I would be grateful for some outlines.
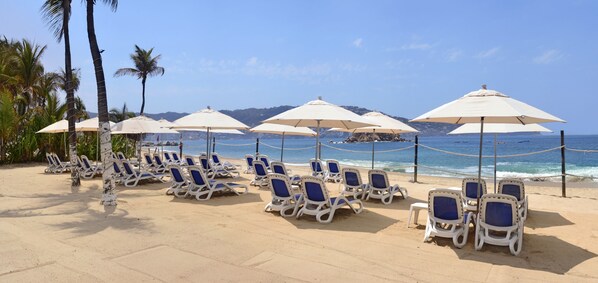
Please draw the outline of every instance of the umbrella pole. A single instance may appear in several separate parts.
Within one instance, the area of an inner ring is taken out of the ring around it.
[[[494,193],[496,193],[497,187],[497,135],[495,132],[494,139]]]
[[[210,140],[210,129],[208,126],[207,130],[206,135],[207,133],[206,140],[206,151],[207,159],[209,162],[210,158],[210,152],[209,154],[210,148],[210,144],[209,146]]]
[[[67,149],[66,136],[66,132],[63,132],[64,149],[64,158],[68,157],[67,156],[67,151],[66,147]]]
[[[375,133],[375,129],[373,129],[372,142],[372,167],[370,168],[374,169],[374,162],[375,146],[375,142],[374,137]]]
[[[282,134],[281,152],[281,162],[283,162],[284,147],[285,133],[284,131]]]
[[[481,185],[481,172],[482,164],[483,144],[483,133],[484,121],[484,117],[481,117],[480,139],[479,152],[478,176],[477,200],[476,206],[477,206],[476,212],[480,213],[479,212],[480,203]]]
[[[319,160],[319,148],[320,130],[320,120],[317,121],[316,142],[316,153],[315,157],[316,161]]]

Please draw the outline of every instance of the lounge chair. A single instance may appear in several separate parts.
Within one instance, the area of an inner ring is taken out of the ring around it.
[[[152,158],[149,154],[144,154],[143,156],[145,160],[145,165],[140,164],[140,167],[149,172],[155,172],[157,166],[155,164]],[[129,164],[131,164],[130,162]]]
[[[275,173],[270,173],[268,176],[268,181],[272,196],[272,200],[266,205],[264,209],[266,212],[271,211],[279,211],[281,216],[286,217],[292,217],[296,215],[298,210],[303,202],[303,196],[301,193],[293,194],[291,183],[287,175]],[[275,166],[274,161],[271,166]]]
[[[128,160],[125,155],[121,152],[117,152],[116,154],[119,160]]]
[[[370,198],[379,199],[386,205],[392,203],[393,198],[396,193],[400,193],[404,200],[408,197],[408,193],[406,188],[401,187],[397,185],[390,185],[386,171],[381,170],[373,169],[368,172],[369,179],[368,190],[366,200],[369,200]]]
[[[153,156],[155,165],[154,172],[159,173],[161,174],[166,172],[167,170],[166,166],[168,166],[162,160],[162,159],[159,154],[155,153]]]
[[[525,187],[524,183],[520,180],[514,179],[504,179],[498,182],[498,194],[505,194],[514,196],[517,200],[519,211],[520,216],[522,221],[525,222],[527,217],[528,205],[528,197],[525,193]]]
[[[240,177],[240,173],[235,165],[227,161],[222,162],[219,157],[220,156],[216,153],[211,153],[212,159],[212,163],[213,167],[225,170],[232,174],[237,174],[237,177]]]
[[[341,172],[343,177],[342,179],[343,183],[343,190],[341,191],[341,195],[348,196],[356,198],[364,198],[368,190],[367,184],[363,184],[359,170],[352,168],[343,168]]]
[[[273,173],[281,174],[286,176],[290,179],[289,180],[293,186],[300,186],[301,182],[301,177],[298,175],[289,175],[287,170],[286,167],[283,162],[279,162],[275,161],[271,163],[271,166]]]
[[[119,159],[115,159],[117,160],[114,160],[113,165],[114,173],[115,183],[123,183],[124,177],[124,175],[121,162]]]
[[[324,181],[320,178],[311,176],[304,176],[302,179],[302,190],[304,201],[304,205],[298,212],[296,217],[298,218],[305,214],[315,216],[317,221],[321,223],[330,223],[333,219],[336,210],[346,205],[356,214],[360,213],[363,209],[363,205],[361,201],[353,198],[341,195],[337,197],[329,197]],[[324,218],[325,214],[329,217]],[[354,207],[358,204],[358,208]]]
[[[209,180],[204,173],[202,169],[196,166],[188,167],[190,178],[190,184],[187,190],[186,195],[194,196],[198,200],[209,200],[214,192],[231,192],[237,195],[245,194],[249,191],[246,185],[239,184],[231,182],[224,182],[213,180]],[[245,189],[239,192],[238,189]]]
[[[342,178],[340,166],[339,162],[336,160],[327,160],[326,163],[327,163],[328,173],[325,178],[325,181],[334,182],[332,183],[337,183],[342,181]]]
[[[163,153],[165,163],[168,164],[175,164],[175,162],[169,152],[165,151]]]
[[[319,160],[314,159],[310,159],[310,161],[309,161],[312,174],[312,176],[317,177],[324,179],[327,177],[327,173],[323,168],[322,162]]]
[[[173,195],[177,197],[186,197],[187,193],[189,182],[185,176],[181,166],[176,164],[170,164],[167,168],[170,173],[171,179],[171,185],[166,192],[166,195]]]
[[[523,240],[523,222],[520,220],[517,200],[514,196],[501,194],[484,194],[480,200],[480,212],[477,216],[475,238],[475,249],[480,250],[485,243],[501,246],[509,246],[510,251],[513,255],[517,255],[521,252]]]
[[[51,153],[51,156],[54,161],[54,169],[53,173],[62,173],[68,171],[70,171],[71,166],[70,162],[62,162],[56,153]]]
[[[215,167],[211,165],[206,156],[200,156],[199,160],[200,162],[201,167],[204,171],[205,172],[207,177],[211,179],[218,178],[226,178],[228,177],[233,178],[233,173],[237,173],[237,175],[240,175],[239,172],[231,172],[219,167]]]
[[[47,162],[48,162],[48,166],[44,169],[44,173],[54,173],[55,166],[53,158],[51,155],[51,153],[47,153],[45,154],[46,158]]]
[[[184,161],[185,160],[183,160],[179,157],[178,153],[174,152],[170,153],[172,154],[172,158],[174,163],[179,165],[183,165]]]
[[[195,166],[197,165],[193,157],[189,155],[185,155],[185,166]]]
[[[424,242],[435,236],[447,238],[452,238],[454,246],[458,248],[462,248],[466,244],[469,231],[469,226],[473,216],[472,212],[464,213],[462,204],[463,202],[461,193],[457,191],[448,189],[434,189],[429,191],[428,198],[428,216],[424,238]]]
[[[256,161],[253,161],[253,167],[254,167],[253,171],[255,175],[254,179],[251,181],[250,185],[255,186],[261,187],[269,185],[268,184],[268,179],[267,181],[268,172],[263,162],[258,160],[254,160]]]
[[[478,187],[478,178],[464,178],[462,181],[462,186],[463,202],[464,200],[463,206],[466,211],[477,211]],[[487,193],[487,189],[485,180],[481,179],[481,193],[480,198]]]
[[[165,174],[151,172],[143,169],[139,170],[135,170],[127,160],[121,161],[124,170],[122,171],[124,176],[123,179],[123,184],[127,187],[133,187],[137,186],[138,182],[142,180],[147,180],[154,179],[164,183],[163,177],[164,179]]]
[[[269,157],[266,155],[259,154],[261,155],[256,155],[256,160],[262,161],[266,167],[268,171],[271,171],[271,167]]]
[[[89,179],[93,178],[96,174],[100,174],[102,173],[102,169],[97,164],[93,166],[87,157],[88,156],[82,155],[81,154],[80,160],[81,158],[82,168],[80,174],[81,172],[81,177],[85,179]]]
[[[246,174],[252,174],[253,172],[253,162],[255,159],[254,155],[246,154],[245,157],[246,164],[247,166],[245,171],[243,172]]]

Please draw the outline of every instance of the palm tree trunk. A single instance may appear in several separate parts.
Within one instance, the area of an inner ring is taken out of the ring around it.
[[[69,153],[71,168],[71,186],[76,187],[80,186],[80,179],[79,172],[77,169],[77,141],[75,129],[75,119],[74,96],[74,91],[72,87],[72,76],[71,57],[70,46],[69,27],[70,1],[62,1],[63,9],[63,32],[65,47],[65,81],[66,91],[67,113],[68,124],[69,146]]]
[[[108,113],[106,88],[101,56],[96,37],[94,23],[94,0],[86,0],[87,12],[87,30],[91,53],[94,65],[97,86],[98,98],[98,112],[99,120],[100,142],[101,157],[103,168],[103,193],[101,203],[106,206],[111,205],[116,205],[116,195],[114,191],[115,183],[113,176],[114,172],[112,156],[112,149],[110,127]]]
[[[143,117],[144,112],[145,100],[145,89],[146,77],[142,78],[142,103],[140,113]]]

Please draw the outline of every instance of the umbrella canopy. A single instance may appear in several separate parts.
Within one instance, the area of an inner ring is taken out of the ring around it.
[[[97,132],[99,128],[99,117],[94,117],[96,118],[92,118],[76,123],[76,131],[81,132]],[[111,127],[115,125],[115,123],[110,121],[110,123],[109,121]]]
[[[540,125],[536,124],[528,124],[524,125],[518,124],[489,124],[484,126],[484,133],[492,133],[497,134],[514,133],[537,132],[552,132],[551,130]],[[476,134],[480,133],[480,129],[481,127],[480,123],[469,123],[463,125],[452,131],[448,133],[449,135],[462,134]]]
[[[173,129],[189,130],[210,129],[249,129],[249,127],[243,123],[227,115],[207,107],[207,108],[180,118],[174,121]]]
[[[162,124],[155,120],[145,116],[138,116],[136,117],[130,118],[115,124],[112,128],[112,134],[147,134],[152,133],[173,134],[177,134],[178,132],[169,128],[165,128]]]
[[[506,95],[494,90],[489,90],[484,87],[479,90],[471,92],[456,100],[443,105],[424,114],[410,121],[413,122],[434,122],[458,124],[475,123],[479,123],[481,118],[484,117],[484,123],[499,123],[522,124],[528,124],[550,122],[566,122],[561,119],[529,105],[514,99]]]
[[[63,119],[48,126],[42,129],[35,133],[61,133],[68,132],[68,120]]]
[[[277,124],[264,123],[249,130],[251,132],[259,133],[274,134],[285,135],[308,136],[315,136],[316,132],[306,127],[296,127],[287,125]]]
[[[336,105],[323,101],[320,96],[317,100],[311,101],[303,105],[286,111],[268,119],[262,122],[268,123],[288,125],[296,127],[316,127],[316,159],[319,159],[319,146],[320,128],[337,128],[352,129],[360,127],[375,126],[372,122],[350,111]]]
[[[417,130],[402,122],[393,118],[378,112],[369,112],[361,116],[368,120],[376,126],[361,127],[353,129],[334,128],[330,131],[338,131],[356,133],[381,133],[396,134],[412,132],[418,132]]]

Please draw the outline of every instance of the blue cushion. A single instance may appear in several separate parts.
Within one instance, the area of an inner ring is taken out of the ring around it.
[[[194,160],[191,158],[186,158],[186,161],[188,165],[193,166],[195,165]]]
[[[129,175],[134,175],[134,173],[132,169],[131,168],[129,163],[124,162],[123,165],[124,168],[128,176]]]
[[[297,200],[301,198],[302,194],[295,194],[294,196],[295,200]]]
[[[345,179],[346,184],[350,186],[360,186],[359,180],[357,174],[353,172],[346,172],[344,177]]]
[[[275,178],[273,178],[271,179],[274,192],[276,196],[281,197],[288,197],[290,196],[288,188],[285,181]]]
[[[249,166],[253,166],[253,158],[248,158],[250,157],[246,158],[246,160]]]
[[[332,173],[339,173],[340,171],[336,163],[330,163],[328,164],[329,170]]]
[[[323,192],[323,189],[319,183],[311,182],[305,182],[305,189],[309,200],[316,201],[325,201],[326,199]]]
[[[273,168],[274,173],[276,173],[286,175],[286,173],[283,169],[283,166],[279,165],[274,165]]]
[[[208,160],[203,158],[201,159],[200,160],[201,164],[204,170],[210,169]]]
[[[458,220],[458,213],[457,200],[454,198],[443,196],[434,196],[433,203],[434,217],[445,220]]]
[[[175,181],[175,182],[180,183],[184,182],[184,178],[182,176],[180,171],[176,168],[171,168],[171,172]]]
[[[506,184],[502,186],[502,193],[505,194],[513,196],[519,201],[521,201],[521,189],[519,185],[511,184]]]
[[[478,182],[467,182],[465,186],[465,193],[466,197],[471,198],[477,198]],[[480,187],[480,198],[483,194],[483,190],[481,186]]]
[[[120,169],[116,162],[113,162],[113,166],[114,170],[117,174],[121,173]]]
[[[336,204],[338,205],[346,203],[345,199],[340,199],[338,203]],[[330,198],[331,203],[334,203],[336,201],[337,197],[334,197]]]
[[[152,174],[148,173],[145,173],[141,174],[142,179],[143,178],[147,177],[150,178],[148,177],[153,177]]]
[[[194,183],[201,186],[206,184],[204,179],[200,172],[196,170],[190,170],[191,176],[193,179]]]
[[[485,218],[485,222],[491,225],[501,227],[508,227],[513,225],[512,218],[513,220],[512,209],[510,204],[499,202],[488,202],[486,205]]]
[[[266,170],[265,169],[262,164],[255,164],[255,170],[257,175],[260,176],[266,176],[267,174]]]
[[[385,179],[383,175],[381,174],[372,174],[371,177],[372,180],[371,181],[373,187],[379,189],[388,188],[388,184],[387,184]]]

